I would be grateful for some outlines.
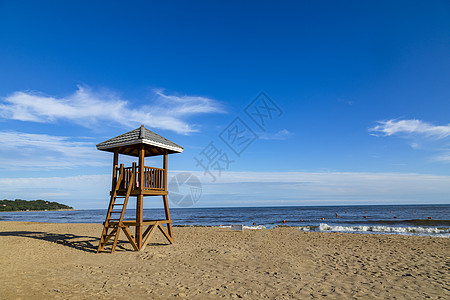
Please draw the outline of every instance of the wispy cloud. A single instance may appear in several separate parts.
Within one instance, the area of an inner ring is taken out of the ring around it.
[[[411,135],[419,135],[432,138],[442,139],[450,136],[450,124],[446,125],[438,126],[419,120],[400,120],[393,119],[385,121],[378,121],[379,124],[369,129],[369,132],[372,132],[373,135],[381,136],[404,135],[408,136]]]
[[[236,205],[244,206],[248,204],[269,205],[331,205],[335,203],[342,204],[396,204],[419,203],[447,203],[450,190],[450,176],[444,176],[410,173],[384,173],[340,172],[224,172],[216,183],[210,183],[207,179],[203,183],[203,195],[198,205],[226,205],[236,200]],[[205,178],[201,171],[194,174],[201,178]]]
[[[170,112],[173,116],[174,115],[182,117],[196,114],[209,113],[223,113],[224,110],[220,103],[212,99],[199,96],[180,96],[168,95],[164,94],[164,90],[158,89],[160,90],[153,90],[158,97],[159,106],[154,106],[154,109],[164,113]]]
[[[270,133],[262,132],[258,133],[258,137],[263,140],[284,140],[288,139],[294,135],[295,134],[291,132],[286,129],[284,129],[274,133]]]
[[[154,101],[142,106],[133,106],[133,104],[110,91],[96,92],[87,87],[78,86],[77,90],[71,95],[59,98],[45,95],[38,93],[18,91],[2,99],[0,103],[0,117],[15,120],[46,123],[64,120],[76,123],[83,126],[90,127],[94,126],[100,122],[107,122],[132,128],[143,124],[150,127],[169,130],[183,134],[188,134],[198,130],[197,125],[186,122],[188,117],[200,114],[223,113],[224,109],[218,101],[209,98],[193,96],[177,96],[165,94],[163,90],[154,90]]]
[[[31,169],[35,168],[56,169],[64,169],[82,166],[102,166],[107,165],[105,157],[100,155],[93,143],[76,141],[72,138],[61,136],[53,136],[45,134],[33,134],[14,131],[0,131],[0,143],[2,146],[0,149],[0,168],[7,169]]]
[[[433,160],[443,162],[450,163],[450,150],[448,150],[440,154],[435,156]]]
[[[434,152],[439,153],[431,158],[431,161],[450,163],[450,150],[448,145],[448,141],[450,136],[450,124],[446,125],[434,125],[421,120],[409,119],[406,120],[393,119],[385,121],[378,121],[376,126],[369,128],[369,133],[374,136],[381,137],[392,136],[396,136],[408,139],[411,147],[416,150],[425,148]]]
[[[218,182],[212,183],[203,176],[203,172],[196,171],[191,172],[202,180],[202,196],[196,206],[204,206],[299,205],[320,205],[385,204],[432,203],[448,203],[448,196],[450,192],[450,176],[443,176],[408,173],[368,173],[346,172],[224,172]],[[18,198],[29,199],[43,199],[62,202],[78,208],[106,208],[111,181],[111,174],[103,175],[90,175],[63,177],[25,178],[0,178],[0,184],[3,197],[10,199]],[[173,171],[169,173],[169,182],[176,173],[190,171]],[[149,203],[150,207],[161,207],[162,202]]]
[[[30,177],[18,178],[0,178],[0,182],[2,197],[8,199],[22,199],[31,200],[40,199],[56,201],[78,208],[106,208],[111,181],[111,175],[107,175],[87,175],[64,177],[52,177],[34,178]]]

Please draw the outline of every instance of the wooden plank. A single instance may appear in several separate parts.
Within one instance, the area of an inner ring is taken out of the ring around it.
[[[141,191],[138,196],[137,195],[136,212],[136,220],[138,224],[136,227],[135,234],[136,243],[138,247],[138,249],[141,249],[142,245],[142,231],[143,209],[143,193]],[[139,155],[139,174],[138,178],[139,182],[139,187],[140,191],[144,190],[143,189],[144,181],[144,159],[145,153],[144,144],[142,144],[140,148]]]
[[[162,195],[163,199],[165,212],[166,220],[171,220],[170,215],[170,214],[167,197],[166,195]],[[173,242],[174,236],[173,238],[172,224],[170,223],[168,224],[167,225],[168,233],[172,240],[172,244]]]
[[[149,223],[154,223],[158,222],[162,224],[172,223],[172,220],[145,220],[142,222],[146,225],[151,224]]]
[[[131,183],[128,187],[126,194],[124,198],[124,204],[122,208],[120,219],[120,222],[122,222],[125,214],[125,212],[128,202],[133,186]],[[135,176],[136,176],[135,172],[133,171],[131,175],[131,176],[130,180],[133,181],[135,180]],[[133,161],[133,170],[135,170],[136,165]]]
[[[128,239],[135,251],[138,251],[139,250],[135,242],[133,237],[128,229],[128,227],[122,227],[123,230]]]
[[[163,168],[159,168],[155,167],[145,166],[146,169],[155,170],[159,170],[163,171],[164,169]]]
[[[130,195],[133,196],[137,196],[141,194],[145,196],[155,196],[168,195],[168,192],[160,189],[155,190],[151,189],[133,189]]]
[[[168,155],[166,154],[164,154],[163,159],[163,184],[162,186],[164,190],[167,190],[167,179],[168,161]],[[168,219],[170,219],[169,217]]]
[[[148,226],[146,230],[145,230],[143,234],[143,238],[145,238],[148,233],[152,228],[152,226]],[[156,225],[157,223],[157,221],[155,221],[150,224],[147,225]]]
[[[143,220],[142,223],[144,225],[153,225],[157,223],[155,222],[159,222],[162,224],[172,223],[172,220]],[[132,226],[136,226],[136,224],[139,224],[134,220],[126,220],[128,221],[124,221],[121,223],[125,226],[129,226],[128,227]]]
[[[126,226],[136,226],[138,223],[135,221],[123,221],[122,223]]]
[[[116,246],[118,241],[120,230],[122,228],[118,227],[117,228],[117,232],[115,236],[114,242],[112,246],[111,253],[114,253],[115,251]]]
[[[117,231],[117,227],[116,227],[108,234],[106,233],[103,237],[103,243],[104,243],[108,242],[109,239],[115,235]]]
[[[167,154],[164,154],[163,159],[163,170],[164,168],[163,175],[163,187],[166,192],[167,190],[167,180],[168,162],[168,158]],[[172,219],[170,217],[169,204],[168,206],[167,194],[162,196],[163,198],[165,213],[166,219],[168,220]],[[168,235],[170,236],[171,243],[173,243],[174,238],[173,234],[172,225],[170,222],[169,224],[167,224]]]
[[[158,225],[157,225],[160,230],[170,243],[170,244],[174,244],[172,243],[174,242],[172,237],[165,231],[162,225],[163,224],[158,223]],[[169,226],[172,224],[167,224],[167,226]]]
[[[157,227],[157,225],[150,225],[151,228],[148,234],[143,242],[142,247],[141,245],[140,251],[144,250],[148,243],[151,237],[154,233]]]
[[[112,186],[111,190],[113,191],[115,188],[115,187],[117,180],[117,172],[118,162],[118,158],[119,152],[118,154],[118,149],[116,149],[114,150],[113,161],[113,167],[112,182]]]
[[[144,195],[151,196],[157,196],[168,195],[168,191],[164,191],[160,189],[145,189],[140,192]],[[132,195],[134,194],[136,193],[132,193]]]
[[[104,226],[99,244],[97,251],[97,253],[104,249],[104,245],[102,245],[102,242],[107,234],[108,228],[110,228],[110,222],[111,212],[113,209],[115,201],[117,194],[118,187],[123,178],[122,172],[118,178],[114,189],[111,195],[110,201],[104,224]],[[120,165],[121,169],[123,169],[123,164]]]

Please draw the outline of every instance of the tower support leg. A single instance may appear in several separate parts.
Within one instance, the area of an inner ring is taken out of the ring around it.
[[[162,195],[164,204],[165,214],[166,220],[171,220],[170,215],[170,213],[169,208],[167,195]],[[167,226],[169,236],[172,238],[172,242],[173,240],[173,235],[172,224],[170,223],[168,223]]]
[[[137,196],[136,215],[136,223],[135,236],[136,244],[139,250],[142,248],[142,242],[143,230],[142,232],[143,226],[143,206],[142,208],[143,200],[143,196],[142,194]]]

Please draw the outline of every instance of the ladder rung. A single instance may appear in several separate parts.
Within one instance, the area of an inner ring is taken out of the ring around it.
[[[125,204],[123,203],[115,203],[112,205],[119,205],[123,206]]]
[[[111,211],[111,213],[122,213],[122,211]]]

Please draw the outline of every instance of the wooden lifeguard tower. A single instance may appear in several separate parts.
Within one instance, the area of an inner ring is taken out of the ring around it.
[[[144,249],[155,231],[159,229],[171,244],[173,243],[172,221],[170,215],[167,197],[168,193],[167,188],[168,154],[183,152],[182,147],[147,129],[142,124],[141,127],[98,144],[96,149],[114,153],[113,160],[112,186],[110,194],[110,201],[97,253],[101,251],[109,251],[114,252],[117,244],[120,231],[124,232],[135,251],[139,251]],[[145,196],[162,196],[165,212],[165,220],[143,220],[143,200]],[[130,196],[136,197],[136,220],[123,220]],[[144,166],[144,157],[163,155],[163,168]],[[138,165],[134,161],[131,167],[118,166],[119,154],[138,157]],[[130,231],[129,227],[135,227],[134,236]],[[166,230],[162,227],[166,224]]]

